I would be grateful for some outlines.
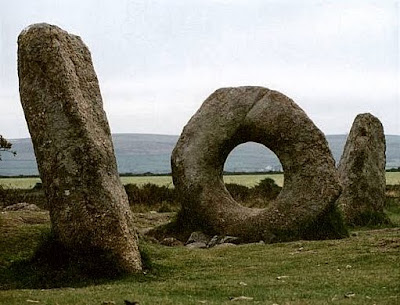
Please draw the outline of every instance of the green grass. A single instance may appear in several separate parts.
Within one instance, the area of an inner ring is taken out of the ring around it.
[[[400,197],[394,198],[387,197],[386,200],[386,206],[384,210],[385,213],[393,224],[400,227]]]
[[[224,183],[234,183],[244,185],[248,187],[252,187],[259,183],[263,179],[267,178],[272,178],[278,186],[283,186],[283,174],[261,174],[257,175],[228,175],[224,176]],[[140,176],[136,177],[121,177],[122,184],[127,184],[131,183],[141,185],[148,183],[159,185],[165,185],[173,188],[172,177],[170,176]],[[39,178],[33,178],[0,178],[0,185],[6,188],[10,188],[27,189],[32,188],[37,182],[41,182]],[[400,184],[400,172],[386,172],[386,184],[391,185]]]
[[[141,246],[151,257],[153,269],[145,275],[127,276],[116,279],[85,281],[67,281],[61,287],[50,289],[32,289],[33,283],[23,281],[24,274],[11,274],[13,264],[30,256],[43,235],[49,232],[48,215],[32,212],[13,212],[0,215],[0,285],[16,286],[16,289],[0,290],[0,304],[36,304],[66,304],[101,304],[106,301],[113,301],[117,304],[124,304],[123,299],[139,301],[141,305],[152,304],[231,304],[230,297],[246,296],[254,299],[250,301],[241,301],[232,303],[266,304],[399,304],[400,299],[400,228],[355,231],[350,238],[340,240],[320,241],[301,241],[268,245],[253,244],[224,248],[189,250],[183,247],[169,247],[141,242]],[[37,270],[43,281],[51,284],[54,280],[46,273],[41,273]],[[355,294],[349,298],[344,295]]]

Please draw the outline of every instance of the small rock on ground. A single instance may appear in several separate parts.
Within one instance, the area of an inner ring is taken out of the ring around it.
[[[194,242],[199,242],[203,243],[208,244],[211,238],[207,235],[204,233],[200,231],[194,231],[196,232],[192,232],[186,243],[187,244],[196,243]]]
[[[221,243],[223,244],[219,244],[215,246],[213,247],[215,248],[221,248],[234,247],[238,245],[231,243]]]
[[[240,296],[238,297],[233,297],[229,299],[232,301],[251,301],[255,299],[252,297]]]
[[[186,248],[191,249],[200,249],[207,248],[207,244],[203,242],[194,242],[189,244],[188,245],[187,243]]]

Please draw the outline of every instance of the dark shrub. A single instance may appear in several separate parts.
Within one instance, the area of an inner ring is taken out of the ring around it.
[[[46,208],[47,202],[43,191],[39,190],[31,189],[9,189],[3,188],[0,184],[0,206],[4,207],[18,203],[24,202],[36,205],[41,208]]]
[[[34,185],[33,190],[42,190],[43,186],[41,182],[38,182]]]
[[[159,186],[151,183],[147,183],[140,187],[135,184],[129,184],[125,185],[125,189],[128,196],[129,202],[131,205],[138,204],[143,204],[152,205],[164,202],[170,203],[174,202],[175,194],[174,189],[170,188],[166,186]]]
[[[235,200],[239,202],[245,206],[256,208],[264,208],[268,205],[270,201],[276,198],[280,192],[281,188],[277,185],[273,179],[269,178],[264,178],[266,179],[261,180],[257,185],[251,188],[242,185],[231,183],[226,185],[227,189]]]
[[[369,227],[371,228],[385,226],[389,226],[392,224],[390,220],[387,215],[383,212],[368,211],[368,212],[361,213],[357,215],[354,219],[351,224],[347,226],[354,227]]]
[[[127,194],[128,198],[130,204],[138,203],[141,198],[140,191],[139,187],[135,184],[125,184],[124,187]]]
[[[233,198],[237,201],[243,202],[247,200],[249,200],[248,199],[250,195],[250,190],[248,187],[241,185],[233,183],[229,183],[224,185],[226,186],[226,187],[229,192]]]
[[[279,194],[282,188],[278,186],[273,179],[269,178],[266,178],[262,180],[255,186],[252,189],[253,196],[258,197],[264,200],[269,201],[270,201],[276,198]]]

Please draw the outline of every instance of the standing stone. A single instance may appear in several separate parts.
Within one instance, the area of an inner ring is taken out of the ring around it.
[[[176,227],[181,228],[187,226],[192,230],[200,230],[209,235],[234,236],[245,242],[256,242],[262,240],[266,242],[274,242],[301,239],[341,238],[347,235],[336,205],[340,192],[340,186],[333,158],[324,135],[313,123],[302,109],[290,99],[281,93],[261,87],[220,88],[206,100],[185,127],[173,151],[171,159],[173,180],[182,208],[178,217]],[[264,145],[275,153],[280,160],[284,169],[284,185],[278,197],[264,209],[255,209],[244,207],[235,201],[226,188],[223,179],[223,169],[226,158],[235,147],[250,140]]]
[[[141,261],[137,243],[137,236],[133,226],[132,216],[125,191],[119,179],[109,125],[104,111],[97,77],[92,64],[91,55],[87,47],[78,36],[69,34],[56,26],[45,24],[36,24],[28,27],[21,32],[18,39],[18,72],[20,84],[20,97],[31,136],[40,174],[48,202],[53,231],[57,237],[67,248],[75,251],[96,249],[112,255],[120,268],[127,272],[137,272],[141,270]]]
[[[346,222],[351,225],[373,225],[388,221],[383,211],[385,199],[386,182],[385,177],[385,139],[383,127],[379,119],[368,113],[365,114],[359,114],[354,121],[344,149],[344,151],[338,166],[339,178],[343,188],[342,194],[339,198],[338,203],[343,212]]]

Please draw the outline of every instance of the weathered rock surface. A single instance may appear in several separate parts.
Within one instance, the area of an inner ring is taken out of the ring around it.
[[[225,244],[238,244],[240,243],[240,239],[238,237],[228,236],[222,236],[216,235],[208,242],[207,247],[209,248],[214,247],[218,245]]]
[[[218,244],[213,247],[216,248],[220,248],[218,249],[224,248],[233,247],[237,246],[237,244],[231,243],[220,243],[222,244]]]
[[[238,237],[230,236],[225,236],[223,237],[222,237],[219,243],[221,244],[224,243],[229,243],[236,244],[240,243],[240,239]]]
[[[192,232],[190,236],[186,242],[186,244],[194,243],[195,242],[199,242],[203,243],[208,244],[211,239],[211,237],[207,235],[200,231],[194,231],[196,232]]]
[[[187,244],[184,246],[189,249],[203,249],[207,248],[207,244],[203,242],[195,242]]]
[[[368,113],[363,114],[359,114],[355,119],[345,145],[344,151],[338,166],[339,177],[343,190],[338,202],[339,206],[342,210],[345,218],[348,224],[355,225],[377,224],[387,221],[383,211],[385,199],[386,180],[385,177],[385,139],[383,127],[379,119]]]
[[[49,206],[53,231],[64,245],[75,250],[93,248],[113,254],[121,268],[129,272],[141,271],[141,260],[137,245],[137,239],[126,194],[119,179],[108,122],[103,107],[97,77],[93,67],[90,52],[79,36],[69,34],[58,27],[46,24],[35,24],[22,31],[18,39],[18,69],[21,101],[32,139],[39,169]]]
[[[347,235],[336,209],[335,203],[340,193],[340,187],[334,162],[325,137],[299,106],[281,93],[261,87],[220,88],[207,99],[185,127],[171,156],[173,180],[182,206],[177,225],[190,226],[195,230],[199,229],[210,235],[229,235],[238,237],[243,241],[260,241],[270,242],[299,239],[339,238]],[[285,177],[284,186],[278,197],[265,209],[253,209],[241,206],[231,196],[225,187],[222,176],[224,163],[229,153],[238,145],[249,141],[261,143],[273,151],[281,161]]]
[[[190,236],[186,242],[185,245],[190,247],[193,248],[210,248],[223,244],[235,244],[240,243],[240,239],[238,237],[228,236],[223,236],[215,235],[211,237],[204,233],[200,231],[194,231],[196,232],[192,232]],[[191,246],[190,245],[190,244],[195,244]]]

